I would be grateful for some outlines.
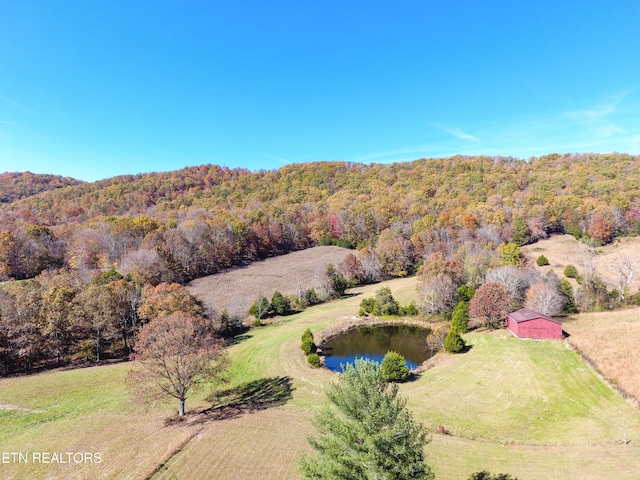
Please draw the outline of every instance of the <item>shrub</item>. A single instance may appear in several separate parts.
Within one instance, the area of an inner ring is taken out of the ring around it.
[[[303,334],[301,338],[301,340],[302,342],[309,341],[313,342],[314,340],[313,334],[309,328],[307,328]]]
[[[417,316],[419,313],[417,307],[416,307],[414,302],[412,301],[409,305],[405,306],[400,306],[399,313],[400,315],[405,316]]]
[[[314,342],[306,340],[302,342],[301,347],[302,350],[305,355],[309,355],[316,352],[317,348]]]
[[[544,255],[541,255],[537,258],[536,263],[539,267],[540,265],[540,267],[549,265],[549,261],[548,260]]]
[[[368,297],[370,298],[365,298],[361,301],[360,306],[360,310],[359,315],[362,316],[373,313],[376,308],[376,300],[372,297]]]
[[[297,301],[298,305],[303,309],[316,304],[321,303],[315,290],[315,289],[311,288],[300,292]]]
[[[504,474],[502,473],[493,475],[489,472],[482,470],[484,471],[478,472],[471,475],[468,480],[517,480],[517,478],[512,476],[508,474]]]
[[[464,349],[465,343],[460,334],[455,328],[451,328],[448,333],[445,339],[444,343],[444,347],[445,351],[452,353],[458,353]]]
[[[578,276],[578,272],[575,266],[574,266],[570,264],[565,267],[563,274],[564,272],[565,277],[570,278],[577,278]]]
[[[317,368],[321,366],[321,362],[320,357],[317,353],[310,353],[307,358],[308,363],[314,368]]]
[[[223,309],[219,319],[220,325],[220,334],[223,336],[230,336],[235,334],[243,329],[242,319],[239,315],[233,314],[228,313],[227,309]]]
[[[384,381],[391,382],[403,382],[409,377],[409,370],[406,365],[405,358],[400,354],[390,350],[385,356],[380,366],[380,374]]]

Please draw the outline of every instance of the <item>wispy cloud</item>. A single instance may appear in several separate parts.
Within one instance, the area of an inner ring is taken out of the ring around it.
[[[615,123],[610,117],[614,115],[619,106],[622,102],[632,91],[628,90],[611,96],[607,99],[595,102],[589,107],[564,112],[564,117],[581,125],[589,129],[592,134],[599,137],[610,137],[617,134],[626,133],[626,130]]]
[[[4,125],[13,126],[17,126],[19,125],[13,122],[0,120],[0,124]]]
[[[476,136],[469,134],[465,132],[461,129],[456,127],[451,128],[436,124],[432,124],[433,127],[445,132],[451,135],[456,138],[464,140],[475,141],[480,141]]]
[[[265,157],[271,160],[275,161],[284,165],[289,165],[287,164],[295,163],[280,157],[266,154],[264,154]]]

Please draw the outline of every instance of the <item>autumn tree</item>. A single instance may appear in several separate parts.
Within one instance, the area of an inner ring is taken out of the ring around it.
[[[500,244],[499,249],[501,257],[501,261],[503,265],[521,266],[523,262],[520,246],[514,242],[510,242],[505,244]]]
[[[429,329],[430,329],[429,333],[426,338],[426,344],[429,348],[431,352],[435,352],[444,349],[444,342],[448,334],[451,327],[448,322],[438,322],[430,325]]]
[[[104,351],[118,335],[120,323],[119,314],[113,292],[107,285],[88,285],[77,297],[76,309],[75,313],[78,317],[76,327],[81,337],[88,341],[87,347],[92,346],[95,353],[95,358],[99,363],[104,357]]]
[[[154,400],[171,397],[179,401],[179,417],[185,416],[185,403],[188,395],[205,382],[216,379],[227,366],[227,360],[222,341],[215,336],[210,322],[204,319],[185,312],[176,312],[169,315],[156,318],[147,324],[140,330],[135,349],[135,364],[128,376],[128,385],[141,399]]]
[[[35,362],[41,359],[44,347],[42,309],[42,300],[43,288],[37,280],[28,280],[15,285],[11,292],[12,301],[5,305],[2,321],[5,334],[14,359],[23,363],[25,370],[30,371],[34,366]]]
[[[503,323],[512,306],[512,301],[507,287],[499,283],[493,282],[488,282],[479,287],[469,305],[469,313],[471,322],[473,326],[487,326],[492,328],[496,328]]]
[[[55,286],[45,291],[42,297],[42,309],[43,327],[42,332],[46,350],[56,358],[56,366],[60,366],[61,358],[69,352],[73,340],[74,308],[74,303],[76,292],[70,288]]]
[[[605,244],[610,242],[613,235],[614,229],[610,221],[600,212],[595,212],[593,215],[587,231],[591,238],[600,244]]]
[[[203,310],[201,303],[188,291],[186,287],[176,283],[168,284],[164,282],[154,287],[149,285],[143,289],[138,310],[139,317],[144,320],[150,320],[157,317],[164,316],[177,312],[181,312],[190,313],[194,315],[200,315]]]
[[[423,426],[415,421],[406,406],[406,400],[398,396],[398,386],[387,382],[380,373],[380,368],[375,362],[357,359],[354,364],[348,364],[336,383],[329,386],[326,393],[331,406],[320,411],[314,420],[317,436],[307,438],[316,455],[312,457],[305,454],[300,462],[300,470],[304,479],[357,479],[430,480],[435,477],[425,461],[424,447],[429,441]]]

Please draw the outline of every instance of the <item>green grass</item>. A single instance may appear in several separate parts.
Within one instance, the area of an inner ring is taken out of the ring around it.
[[[325,401],[324,388],[337,374],[309,367],[300,349],[300,337],[307,327],[315,333],[356,315],[361,298],[373,295],[380,285],[359,288],[360,295],[318,306],[280,320],[273,325],[252,329],[228,348],[233,363],[217,396],[205,389],[187,401],[187,410],[192,412],[191,422],[165,426],[164,420],[176,411],[172,401],[147,410],[131,403],[123,387],[128,363],[0,380],[0,403],[16,406],[19,410],[0,410],[0,451],[102,451],[103,464],[75,466],[0,465],[0,477],[20,479],[57,478],[146,478],[158,464],[167,462],[154,478],[297,479],[297,458],[307,447],[304,434],[312,431],[309,420]],[[435,366],[400,388],[415,416],[434,434],[426,452],[439,480],[467,478],[472,472],[484,469],[516,475],[520,480],[637,479],[640,471],[640,414],[613,392],[561,341],[520,341],[504,331],[466,334],[470,350],[461,355],[441,355]],[[387,282],[396,298],[407,304],[415,293],[415,278]],[[451,435],[435,434],[437,425],[444,425]],[[633,441],[628,445],[617,445],[624,433]],[[209,408],[208,414],[192,414]]]
[[[581,444],[599,442],[609,442],[621,437],[626,428],[637,430],[640,426],[637,414],[593,373],[573,351],[567,348],[563,342],[519,340],[504,331],[467,334],[465,338],[472,348],[467,353],[448,358],[448,362],[424,373],[419,381],[405,386],[403,390],[407,396],[416,415],[431,425],[444,425],[455,435],[463,438],[487,440],[504,444]]]

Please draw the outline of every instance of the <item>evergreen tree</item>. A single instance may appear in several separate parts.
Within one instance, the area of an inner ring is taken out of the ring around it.
[[[444,347],[445,351],[452,353],[459,353],[466,345],[460,334],[455,328],[451,328],[448,333],[444,341]]]
[[[282,295],[279,291],[275,291],[272,297],[271,304],[271,308],[276,315],[284,315],[288,313],[290,309],[290,304],[289,300]]]
[[[529,227],[523,217],[519,216],[515,216],[512,223],[513,232],[512,241],[516,244],[520,246],[527,244],[531,241],[531,232]]]
[[[376,292],[375,297],[375,302],[374,315],[398,315],[399,311],[399,305],[393,296],[389,287],[382,287]]]
[[[469,313],[469,303],[466,301],[459,301],[454,309],[452,313],[451,324],[451,328],[456,330],[461,333],[465,333],[468,331]]]
[[[300,470],[304,479],[342,479],[365,480],[371,479],[394,480],[432,480],[434,476],[430,468],[425,462],[424,446],[429,442],[424,427],[415,421],[406,407],[406,400],[398,396],[398,386],[387,382],[381,377],[378,365],[372,361],[357,359],[354,365],[348,364],[336,383],[330,386],[326,391],[331,407],[324,408],[313,420],[319,436],[307,438],[316,453],[315,457],[304,456],[300,462]]]
[[[380,374],[385,381],[392,382],[404,382],[409,376],[409,370],[406,364],[405,358],[400,354],[390,350],[385,356],[380,366]]]

